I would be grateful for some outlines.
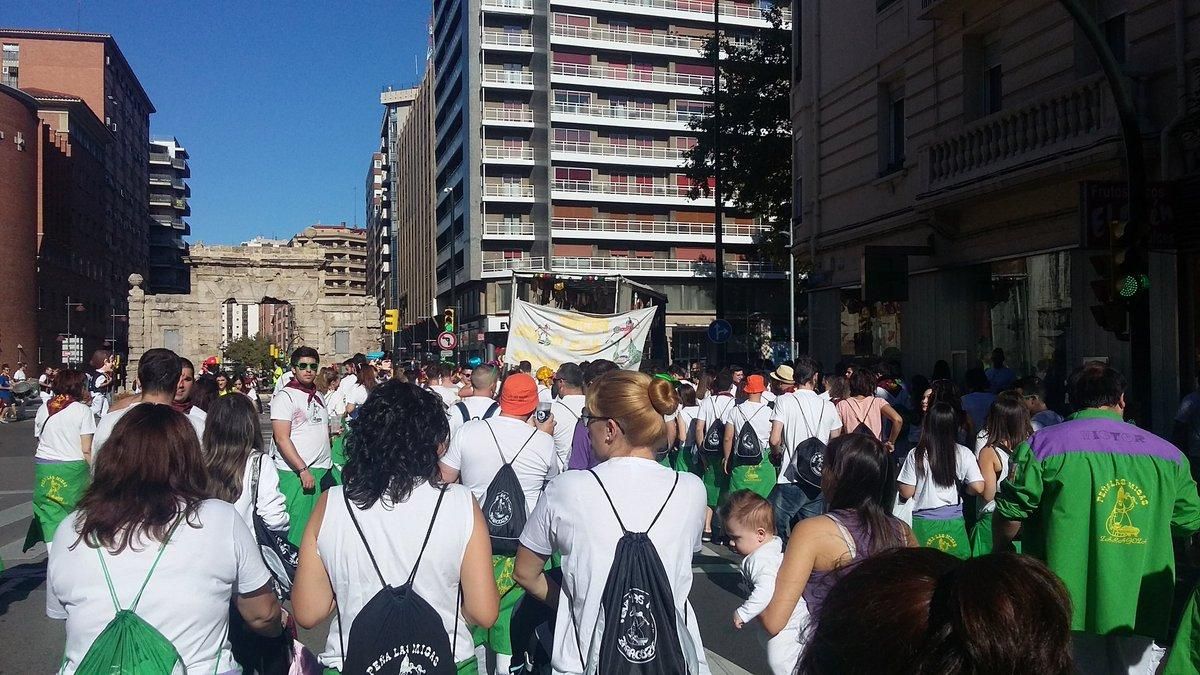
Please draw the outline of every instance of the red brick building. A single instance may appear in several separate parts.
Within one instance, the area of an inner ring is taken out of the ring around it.
[[[0,240],[4,245],[0,262],[3,272],[0,277],[0,361],[14,365],[20,361],[36,361],[37,304],[35,263],[40,203],[40,175],[42,126],[38,118],[36,101],[29,96],[8,86],[0,85],[0,178]]]

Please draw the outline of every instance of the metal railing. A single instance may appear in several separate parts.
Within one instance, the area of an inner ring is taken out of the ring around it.
[[[552,72],[556,75],[595,78],[601,79],[699,88],[712,85],[715,77],[708,75],[698,75],[626,68],[617,68],[609,66],[590,65],[567,63],[554,63]],[[529,81],[532,83],[532,74]]]
[[[699,276],[712,276],[715,272],[715,263],[711,261],[669,258],[635,257],[564,257],[554,256],[552,260],[552,268],[556,271],[627,271],[669,273],[690,273]],[[780,269],[769,263],[754,261],[725,261],[725,271],[743,275],[770,274],[781,273]]]
[[[169,154],[165,153],[155,153],[151,152],[149,155],[149,159],[151,163],[158,163],[167,164],[171,163],[171,158]]]
[[[532,161],[534,158],[534,151],[532,147],[524,145],[518,147],[501,145],[484,145],[482,149],[482,154],[483,158],[509,161]]]
[[[174,179],[172,175],[150,174],[149,177],[149,183],[153,185],[171,185]]]
[[[534,223],[526,221],[484,221],[483,232],[484,236],[495,236],[499,237],[508,236],[534,236]]]
[[[482,9],[511,9],[532,10],[533,6],[532,0],[482,0],[481,5]]]
[[[711,238],[715,236],[715,227],[713,223],[700,223],[669,221],[648,221],[612,219],[566,218],[554,218],[551,222],[552,230],[557,237],[560,233],[621,233],[633,236],[646,235]],[[766,228],[755,225],[724,223],[723,228],[723,235],[735,237],[752,237]]]
[[[508,258],[488,260],[482,260],[482,273],[488,273],[502,272],[510,270],[545,270],[545,257],[521,257],[519,258]]]
[[[554,180],[552,189],[557,191],[602,194],[675,198],[688,198],[688,187],[666,184],[647,184],[631,182],[612,182],[569,180]]]
[[[149,193],[149,204],[172,205],[174,201],[173,195],[163,194]]]
[[[608,3],[657,10],[675,11],[700,14],[711,21],[714,7],[712,1],[696,0],[603,0]],[[721,16],[749,19],[764,20],[763,9],[756,5],[747,5],[739,4],[725,0],[720,3],[720,12]],[[791,21],[791,10],[785,7],[782,10],[784,22]]]
[[[551,141],[551,152],[574,153],[610,157],[634,159],[647,159],[677,161],[682,161],[682,151],[676,148],[664,147],[650,147],[631,144],[620,144],[567,141]]]
[[[524,71],[515,71],[492,68],[482,70],[481,79],[485,82],[505,84],[526,85],[532,86],[534,81],[534,77],[532,72]]]
[[[508,108],[497,106],[484,106],[482,116],[485,121],[516,122],[533,122],[533,110],[526,108]]]
[[[552,24],[550,32],[552,37],[558,37],[612,42],[626,44],[650,46],[678,49],[699,50],[703,48],[705,39],[666,33],[624,29],[624,30],[560,24]]]
[[[534,197],[534,187],[530,184],[514,184],[492,183],[485,183],[482,187],[482,194],[486,197],[509,197],[530,198]]]
[[[533,36],[528,33],[485,29],[482,33],[482,45],[490,46],[533,47]]]
[[[696,113],[681,111],[639,107],[630,105],[600,105],[553,102],[551,110],[555,113],[623,120],[642,121],[654,121],[674,123],[686,123],[698,115]]]

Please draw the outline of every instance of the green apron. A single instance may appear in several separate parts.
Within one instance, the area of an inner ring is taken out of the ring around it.
[[[724,472],[721,465],[721,456],[713,454],[703,454],[703,461],[704,466],[701,476],[707,492],[707,505],[711,508],[717,508],[728,490],[729,484],[729,477]]]
[[[971,548],[972,556],[977,557],[990,553],[994,550],[993,541],[993,522],[994,512],[980,513],[976,522],[971,531]],[[1017,553],[1021,553],[1021,541],[1013,541],[1013,547]]]
[[[971,550],[964,520],[960,517],[943,520],[936,520],[923,518],[918,515],[914,515],[912,521],[912,529],[918,545],[923,547],[936,548],[961,559],[968,559],[971,555]]]
[[[756,465],[735,466],[732,470],[729,482],[729,491],[732,492],[743,489],[751,490],[765,499],[768,498],[776,483],[777,477],[777,472],[774,466],[770,461],[767,453],[763,453],[760,463]]]
[[[1197,601],[1200,594],[1200,586],[1192,592],[1181,618],[1173,646],[1168,654],[1163,675],[1193,675],[1200,672],[1200,606]]]
[[[348,431],[346,431],[331,438],[331,461],[336,472],[339,476],[346,463],[345,448],[345,442]]]
[[[472,626],[472,634],[476,646],[484,645],[492,651],[499,654],[512,655],[510,628],[512,612],[518,601],[525,593],[524,589],[515,583],[513,576],[515,556],[493,555],[494,578],[499,592],[499,611],[496,621],[490,629]]]
[[[693,452],[691,446],[685,446],[671,453],[671,468],[681,473],[691,473],[697,475],[703,475],[703,470],[699,462],[693,459]]]
[[[331,469],[309,468],[316,482],[313,490],[304,490],[300,477],[294,471],[278,471],[279,481],[279,489],[285,500],[285,507],[290,517],[288,539],[299,548],[306,525],[321,493],[320,486],[325,475],[331,473]],[[333,472],[333,476],[336,480],[337,473]]]
[[[39,463],[35,464],[35,488],[32,502],[33,508],[33,516],[22,551],[28,551],[39,542],[51,543],[59,523],[74,509],[90,482],[90,473],[88,463],[83,460],[65,462]]]

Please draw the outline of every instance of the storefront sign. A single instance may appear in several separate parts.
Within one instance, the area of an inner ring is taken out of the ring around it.
[[[597,315],[568,311],[515,300],[511,313],[507,347],[504,359],[506,363],[516,364],[526,359],[535,365],[556,368],[563,363],[609,359],[625,370],[636,370],[641,362],[645,345],[657,307],[651,307],[616,315]]]
[[[1129,218],[1129,192],[1127,183],[1120,181],[1086,181],[1081,184],[1081,205],[1080,209],[1082,230],[1081,242],[1086,249],[1106,249],[1110,246],[1108,224],[1114,220],[1125,224]],[[1171,182],[1149,182],[1146,187],[1147,214],[1150,231],[1150,248],[1158,250],[1175,248],[1176,244],[1174,197],[1175,187]]]

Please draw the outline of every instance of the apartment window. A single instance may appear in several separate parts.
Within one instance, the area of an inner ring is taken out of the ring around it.
[[[570,106],[587,106],[591,104],[592,100],[592,96],[590,92],[586,92],[567,90],[556,90],[554,93],[554,99],[555,103]]]
[[[582,129],[571,129],[558,127],[554,129],[554,140],[558,141],[575,142],[591,142],[591,131]]]
[[[879,123],[880,175],[885,175],[902,169],[905,161],[905,103],[903,90],[888,87],[881,89]]]
[[[562,181],[566,180],[579,181],[589,181],[593,178],[591,169],[581,168],[555,167],[555,180]]]
[[[334,330],[333,334],[334,352],[337,354],[346,354],[350,352],[349,339],[349,330],[345,329]]]
[[[567,14],[556,12],[554,14],[554,23],[557,25],[564,25],[582,27],[589,27],[591,24],[591,17],[582,15]]]
[[[701,115],[705,113],[709,106],[709,102],[690,100],[675,100],[675,110],[680,113],[695,115]]]
[[[999,36],[993,33],[988,35],[978,34],[964,36],[963,46],[963,107],[964,117],[968,121],[999,112],[1003,107],[1003,71],[1001,61],[1001,48]]]
[[[3,44],[2,51],[2,55],[0,55],[0,83],[14,88],[18,88],[19,76],[19,45],[13,44]]]
[[[1126,26],[1126,16],[1123,12],[1105,21],[1102,26],[1107,44],[1118,63],[1122,65],[1126,63],[1127,53]]]
[[[998,112],[1002,109],[1002,70],[1000,65],[996,64],[987,68],[983,75],[981,96],[983,114],[992,114]]]
[[[504,214],[502,221],[508,227],[515,227],[521,225],[522,219],[519,214],[513,214]]]

